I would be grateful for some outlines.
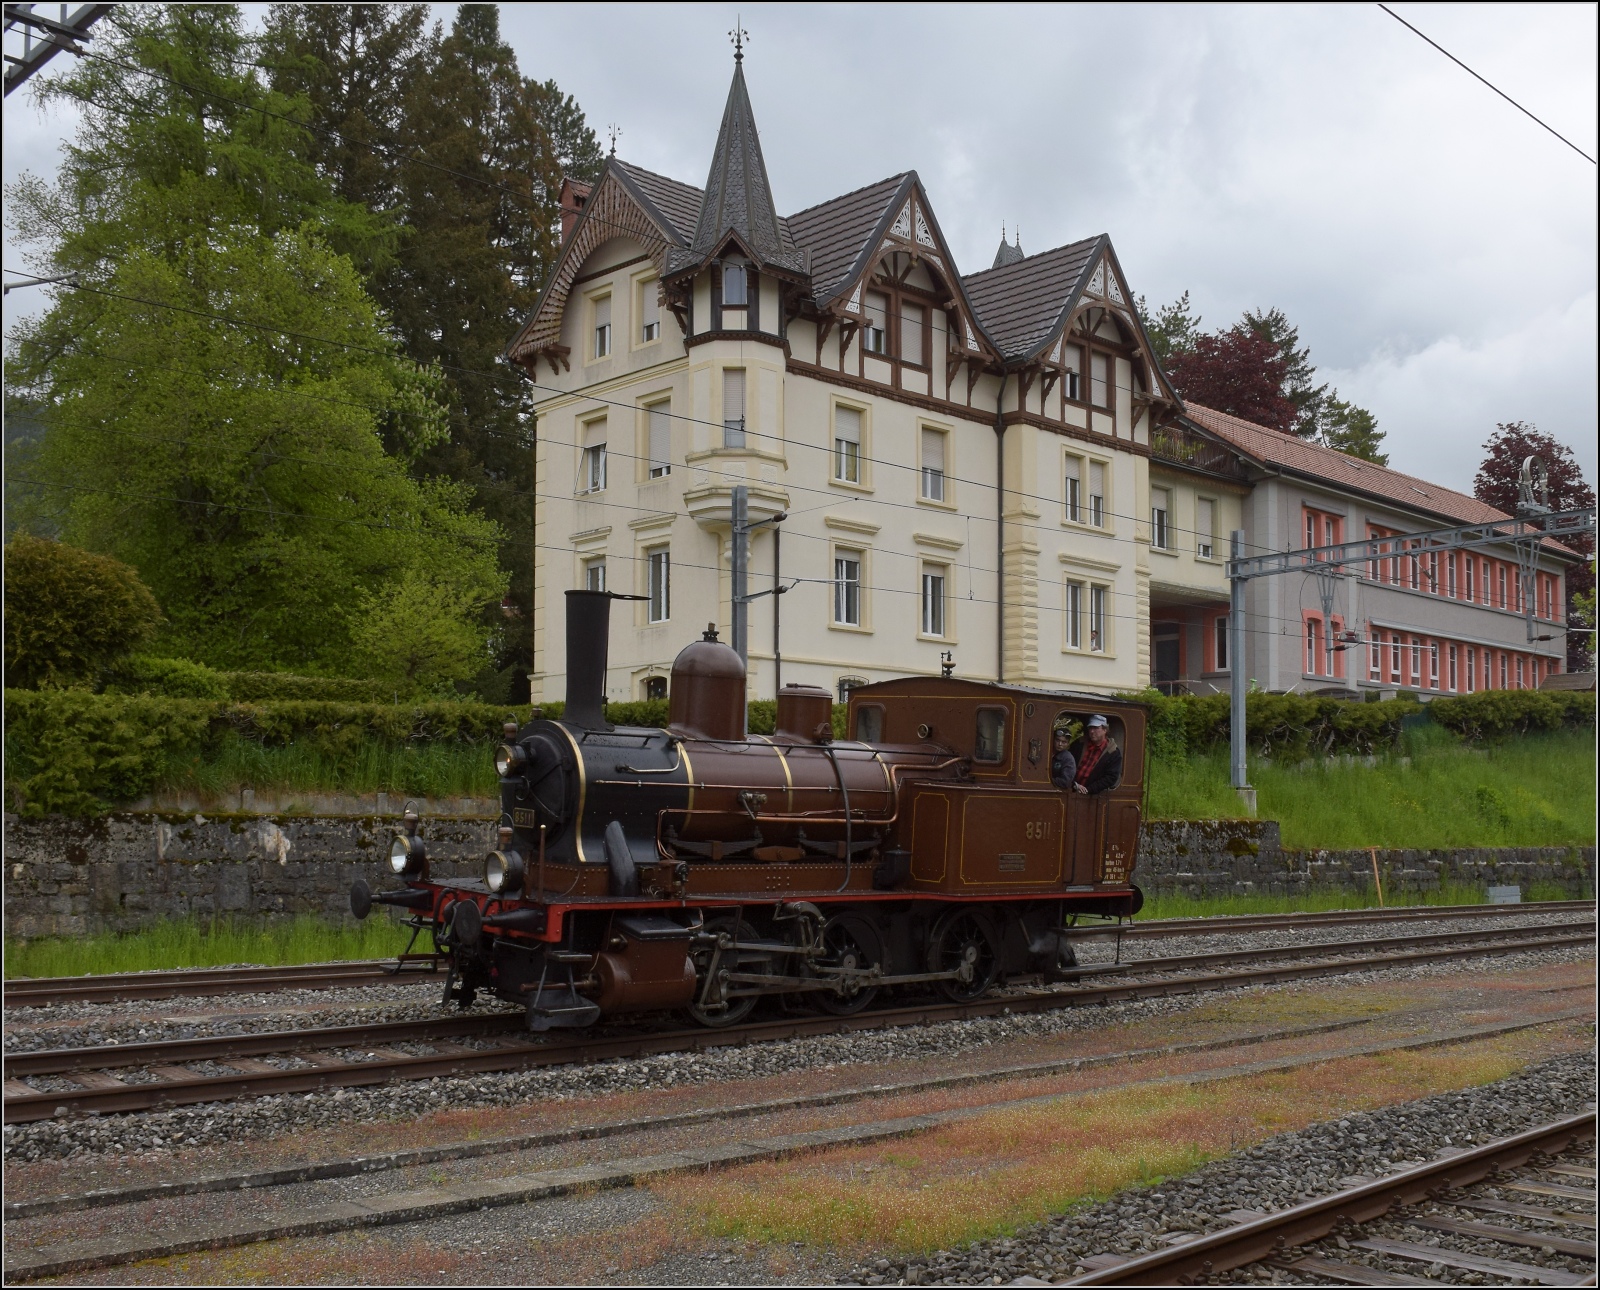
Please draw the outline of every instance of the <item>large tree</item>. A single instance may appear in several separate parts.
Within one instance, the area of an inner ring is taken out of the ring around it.
[[[1521,469],[1528,457],[1537,456],[1543,461],[1548,479],[1548,505],[1559,511],[1595,506],[1595,490],[1586,480],[1570,447],[1525,421],[1500,423],[1484,445],[1484,456],[1474,481],[1474,492],[1478,499],[1506,513],[1515,515],[1520,499]],[[1564,543],[1589,558],[1582,563],[1568,566],[1566,574],[1568,626],[1572,629],[1567,638],[1568,671],[1581,671],[1592,665],[1593,635],[1577,629],[1594,625],[1584,617],[1583,606],[1594,594],[1594,537],[1588,533],[1563,539]]]
[[[370,285],[414,358],[441,366],[449,410],[449,435],[416,461],[417,474],[453,479],[470,487],[476,504],[510,536],[502,550],[514,613],[530,607],[533,582],[533,458],[523,379],[500,359],[504,345],[533,305],[551,267],[559,236],[559,187],[562,174],[592,180],[603,162],[599,146],[576,101],[552,82],[523,77],[514,52],[501,36],[494,5],[462,5],[449,31],[425,28],[424,6],[395,4],[322,8],[275,5],[268,23],[275,86],[307,96],[320,138],[318,160],[339,192],[397,215],[402,235],[394,262],[373,275]],[[532,645],[519,634],[507,634],[502,668],[527,665]]]
[[[77,275],[44,316],[12,332],[12,386],[44,425],[25,465],[39,526],[134,564],[166,609],[165,646],[221,666],[343,670],[367,665],[356,615],[378,598],[433,587],[440,612],[475,624],[482,658],[492,643],[478,610],[500,596],[495,527],[470,511],[459,486],[414,481],[406,466],[447,434],[439,373],[404,358],[350,255],[376,264],[393,244],[385,221],[332,192],[313,164],[302,102],[266,90],[255,77],[238,13],[228,5],[118,10],[106,31],[113,63],[88,60],[44,90],[84,104],[83,123],[54,185],[30,177],[11,191],[11,210],[41,269]]]
[[[1206,334],[1186,292],[1176,301],[1152,311],[1142,296],[1136,303],[1156,354],[1181,396],[1287,432],[1342,452],[1386,466],[1388,458],[1381,450],[1383,436],[1372,413],[1339,398],[1328,383],[1317,383],[1308,347],[1301,345],[1297,329],[1280,309],[1248,310],[1234,326]],[[1245,335],[1256,338],[1274,351],[1277,362],[1270,362],[1267,348],[1239,342]],[[1263,382],[1271,381],[1275,388],[1272,398],[1261,392]],[[1259,416],[1243,410],[1248,407],[1258,408]]]
[[[1291,431],[1297,413],[1294,403],[1283,393],[1284,361],[1276,345],[1248,329],[1235,329],[1199,336],[1191,349],[1174,352],[1167,362],[1167,372],[1174,386],[1185,399],[1281,431]]]

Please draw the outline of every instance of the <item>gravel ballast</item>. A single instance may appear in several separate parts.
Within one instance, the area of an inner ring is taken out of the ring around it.
[[[1098,1007],[1000,1016],[888,1030],[802,1038],[693,1053],[686,1052],[514,1072],[443,1078],[195,1106],[125,1115],[59,1119],[4,1127],[3,1159],[23,1162],[271,1138],[299,1130],[356,1121],[405,1120],[446,1108],[493,1107],[616,1093],[758,1079],[819,1069],[902,1061],[935,1060],[1010,1042],[1178,1015],[1208,1000],[1204,994],[1114,1003]],[[1341,984],[1453,976],[1485,970],[1506,971],[1574,962],[1593,956],[1592,947],[1572,947],[1341,976]],[[1262,986],[1243,989],[1287,992],[1306,987]]]
[[[1594,1108],[1595,1053],[1588,1051],[1558,1056],[1497,1083],[1348,1116],[1282,1135],[1156,1187],[1127,1191],[1102,1204],[1035,1224],[1009,1237],[908,1259],[876,1259],[855,1268],[843,1284],[1005,1284],[1024,1276],[1059,1282],[1082,1271],[1080,1260],[1094,1254],[1141,1255],[1164,1247],[1174,1233],[1202,1234],[1233,1225],[1233,1210],[1275,1212],[1354,1184],[1356,1177],[1373,1177],[1424,1163],[1445,1149],[1470,1147]],[[1256,1280],[1249,1270],[1239,1270],[1225,1280]],[[1397,1220],[1393,1230],[1420,1236]]]

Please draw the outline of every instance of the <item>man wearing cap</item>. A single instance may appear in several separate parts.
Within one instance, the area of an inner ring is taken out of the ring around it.
[[[1122,751],[1108,739],[1108,721],[1103,715],[1095,714],[1090,716],[1086,724],[1085,736],[1072,746],[1071,752],[1077,762],[1073,785],[1074,791],[1080,794],[1094,795],[1116,787],[1120,782],[1122,766]]]

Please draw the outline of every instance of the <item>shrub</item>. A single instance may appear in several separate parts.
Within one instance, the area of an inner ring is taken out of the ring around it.
[[[5,679],[6,687],[38,688],[92,682],[104,668],[149,638],[161,620],[159,605],[133,568],[121,561],[46,539],[19,534],[6,546],[4,559]]]
[[[1595,722],[1596,697],[1593,693],[1571,692],[1492,690],[1457,697],[1436,699],[1428,708],[1435,721],[1471,742],[1493,742],[1541,731],[1591,728]]]
[[[118,694],[142,694],[181,698],[220,700],[230,698],[229,674],[218,672],[202,664],[188,660],[131,656],[114,665],[106,675],[106,692]]]
[[[1341,753],[1368,754],[1396,744],[1404,718],[1423,712],[1422,705],[1405,698],[1368,704],[1331,697],[1252,693],[1246,699],[1246,737],[1253,753],[1285,761]],[[1149,712],[1147,737],[1153,758],[1172,761],[1226,744],[1230,738],[1230,704],[1228,694],[1170,697],[1149,689],[1124,696],[1145,704]]]
[[[318,700],[362,703],[394,701],[394,690],[377,681],[357,678],[315,677],[273,672],[228,672],[220,674],[225,678],[227,697],[240,702],[257,702],[281,700]]]

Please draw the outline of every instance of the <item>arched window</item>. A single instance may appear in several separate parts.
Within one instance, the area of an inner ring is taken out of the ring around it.
[[[666,700],[668,696],[668,678],[661,676],[650,676],[644,680],[644,699],[649,700]]]
[[[838,679],[837,686],[838,703],[848,703],[850,692],[854,689],[869,683],[866,679],[856,676],[843,676]]]

